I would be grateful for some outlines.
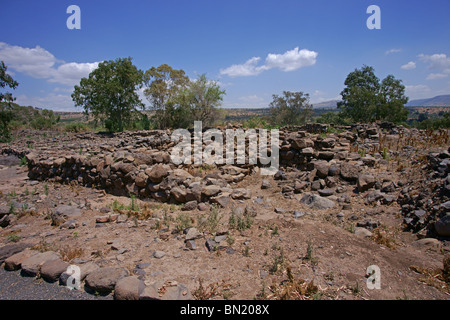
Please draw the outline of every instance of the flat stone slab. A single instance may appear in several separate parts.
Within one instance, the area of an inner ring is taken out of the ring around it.
[[[72,206],[65,205],[61,205],[57,207],[56,207],[54,211],[51,213],[51,217],[54,224],[58,225],[62,224],[67,221],[67,219],[73,218],[74,217],[78,217],[82,214],[80,209],[76,207]]]
[[[145,287],[144,281],[140,280],[138,276],[128,276],[130,277],[125,277],[117,281],[114,290],[114,298],[117,300],[139,300],[140,294],[144,291]]]
[[[319,210],[331,208],[336,204],[331,200],[321,196],[314,194],[306,194],[301,198],[300,202],[301,202],[307,205],[312,209],[319,209]]]
[[[354,232],[355,234],[355,235],[366,238],[370,238],[372,236],[372,232],[365,228],[361,227],[356,227]]]
[[[197,239],[202,237],[204,235],[200,232],[199,232],[197,228],[193,227],[192,227],[187,230],[187,232],[185,238],[186,241],[193,240]]]
[[[435,228],[437,232],[440,236],[446,237],[450,237],[450,215],[447,215],[442,218],[438,220],[435,224]]]
[[[153,255],[154,258],[159,259],[163,258],[166,254],[166,253],[162,251],[158,251],[158,250],[154,252]]]
[[[129,275],[129,273],[127,269],[119,267],[106,267],[95,270],[88,274],[85,280],[85,287],[95,292],[102,294],[109,294],[114,288],[117,282],[121,279]]]
[[[60,259],[56,259],[58,260],[53,260],[45,262],[41,267],[40,274],[43,279],[49,282],[54,282],[58,281],[59,278],[62,273],[66,271],[69,265],[70,264]]]
[[[169,285],[161,285],[155,282],[153,284],[147,285],[143,291],[140,295],[140,300],[193,300],[193,296],[187,287],[183,284],[174,282]]]
[[[22,262],[31,257],[34,255],[39,254],[39,252],[34,250],[26,249],[13,255],[6,259],[5,262],[4,269],[8,271],[13,271],[18,270],[21,268]]]
[[[435,247],[437,248],[441,246],[441,242],[437,239],[433,238],[425,238],[414,241],[412,244],[412,246],[419,247]]]
[[[60,259],[60,255],[55,252],[51,251],[46,251],[48,252],[39,253],[30,257],[22,262],[21,266],[22,268],[22,274],[26,276],[36,276],[40,271],[41,267],[44,263],[48,261]]]
[[[57,207],[56,207],[54,211],[54,214],[61,216],[65,218],[73,217],[77,217],[81,216],[81,210],[78,208],[73,206],[65,205],[61,205]]]
[[[19,243],[15,243],[13,244],[9,244],[4,246],[0,248],[0,263],[3,263],[6,259],[15,254],[22,251],[27,248],[32,246],[31,244]]]

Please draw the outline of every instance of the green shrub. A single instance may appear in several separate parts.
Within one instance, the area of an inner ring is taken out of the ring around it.
[[[20,161],[20,166],[26,166],[27,165],[27,161],[26,157],[22,157]]]
[[[239,231],[242,231],[248,229],[252,226],[253,222],[252,218],[248,215],[238,216],[236,216],[234,212],[232,212],[228,222],[229,226],[231,229],[235,229]]]
[[[247,129],[269,129],[267,130],[279,128],[279,125],[272,125],[268,123],[265,118],[259,117],[253,117],[248,119],[242,123],[242,126]]]
[[[177,223],[176,228],[178,232],[181,232],[186,229],[192,227],[192,221],[190,217],[187,213],[181,213],[176,217],[176,221]]]
[[[64,131],[67,132],[73,132],[75,133],[88,131],[89,129],[88,125],[84,123],[78,122],[75,122],[67,124],[64,127]]]

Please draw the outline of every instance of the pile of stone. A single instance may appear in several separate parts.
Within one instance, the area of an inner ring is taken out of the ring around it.
[[[428,156],[428,167],[423,169],[429,170],[428,177],[419,188],[407,187],[403,188],[398,201],[401,205],[405,224],[407,229],[425,236],[450,237],[450,148],[449,152],[431,153]]]
[[[377,178],[369,172],[379,164],[386,164],[386,160],[377,151],[373,155],[349,151],[353,145],[366,143],[365,139],[369,139],[372,144],[378,137],[378,128],[359,126],[354,130],[334,134],[330,134],[324,137],[320,135],[312,136],[306,132],[300,131],[287,135],[280,149],[282,162],[287,165],[274,176],[285,197],[291,197],[306,192],[317,192],[320,197],[326,197],[344,203],[350,202],[345,192],[351,190],[360,193],[366,193],[367,204],[375,204],[379,202],[383,204],[390,204],[397,200],[395,194],[399,187],[389,177]]]

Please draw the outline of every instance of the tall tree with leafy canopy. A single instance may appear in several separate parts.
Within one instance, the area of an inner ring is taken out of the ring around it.
[[[388,75],[385,79],[382,80],[379,94],[380,100],[380,105],[379,112],[377,115],[377,120],[385,120],[397,123],[406,121],[408,118],[408,110],[405,106],[409,99],[405,95],[405,86],[403,85],[401,80],[397,79],[392,75]]]
[[[88,78],[81,79],[80,84],[75,86],[72,98],[76,106],[82,106],[87,113],[92,113],[96,119],[103,120],[107,129],[112,132],[117,131],[122,131],[129,126],[135,114],[139,112],[138,109],[144,109],[144,105],[137,94],[136,90],[142,87],[144,79],[144,73],[132,64],[132,58],[119,58],[115,60],[105,61],[100,63],[97,68],[90,73]]]
[[[296,92],[284,91],[283,96],[273,95],[273,100],[270,104],[271,119],[273,124],[284,125],[298,125],[305,124],[311,117],[313,113],[312,106],[309,102],[309,94],[301,92]]]
[[[13,116],[11,104],[15,99],[10,92],[0,92],[0,141],[10,141],[10,133],[9,124],[11,121]],[[14,89],[18,86],[18,82],[13,79],[11,75],[7,74],[7,67],[3,60],[0,63],[0,87],[3,88],[8,87]]]
[[[357,122],[365,121],[369,122],[375,120],[376,109],[379,104],[378,93],[380,89],[379,79],[375,75],[373,67],[367,66],[363,66],[362,70],[356,69],[348,75],[344,83],[346,87],[344,89],[341,93],[342,101],[338,103],[338,108],[343,112],[344,116],[348,117]]]
[[[407,103],[408,99],[405,95],[405,88],[400,81],[392,75],[387,76],[381,83],[374,73],[374,68],[369,66],[364,66],[360,69],[356,69],[348,75],[344,83],[346,87],[341,93],[342,101],[338,103],[338,107],[345,117],[351,118],[354,122],[372,122],[378,120],[386,120],[394,122],[399,122],[407,120],[408,111],[403,105]]]
[[[180,91],[186,87],[189,82],[189,78],[185,74],[183,70],[177,70],[166,64],[163,64],[158,67],[153,67],[145,72],[145,77],[146,89],[143,91],[147,99],[151,104],[151,108],[154,112],[154,119],[158,127],[162,129],[173,126],[177,116],[180,114],[180,110],[176,111],[175,99]]]
[[[220,105],[223,100],[223,95],[225,95],[225,91],[221,89],[219,85],[216,81],[208,80],[205,74],[199,76],[197,80],[190,81],[186,87],[182,90],[180,92],[176,99],[176,103],[180,109],[188,112],[188,117],[191,121],[190,125],[192,125],[194,121],[202,121],[204,125],[212,125],[216,119]]]

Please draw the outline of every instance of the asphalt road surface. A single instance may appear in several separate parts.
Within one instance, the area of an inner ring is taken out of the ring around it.
[[[6,271],[2,268],[0,268],[0,300],[111,300],[113,299],[112,295],[104,296],[97,296],[89,294],[81,290],[71,290],[64,286],[61,286],[57,283],[48,283],[41,279],[37,279],[33,277],[24,277],[20,275],[20,271]]]

